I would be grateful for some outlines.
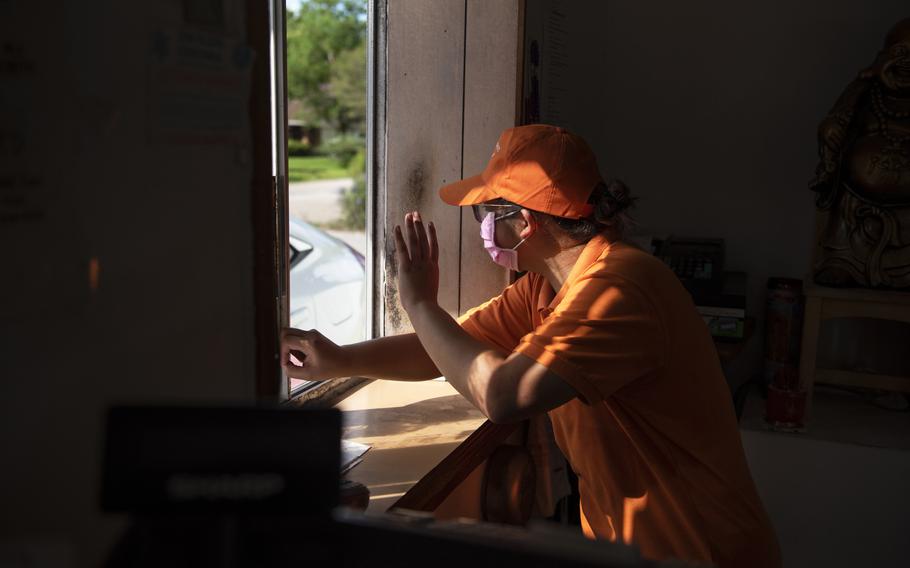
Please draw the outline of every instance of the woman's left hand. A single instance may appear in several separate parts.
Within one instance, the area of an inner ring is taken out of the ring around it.
[[[406,214],[404,231],[397,224],[395,228],[396,256],[398,265],[399,295],[402,306],[408,311],[420,304],[426,302],[437,303],[439,280],[438,258],[439,252],[436,231],[432,221],[425,227],[417,211]]]

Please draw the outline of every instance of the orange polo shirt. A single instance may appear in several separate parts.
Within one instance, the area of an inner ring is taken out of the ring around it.
[[[777,539],[756,490],[747,465],[729,391],[712,339],[690,296],[673,272],[654,256],[625,243],[611,243],[597,235],[586,246],[558,294],[543,276],[529,272],[503,291],[501,295],[466,313],[459,321],[469,334],[502,350],[521,353],[541,363],[576,389],[580,396],[549,412],[557,443],[579,479],[583,529],[588,536],[636,544],[646,558],[709,561],[722,568],[778,567],[781,563]]]

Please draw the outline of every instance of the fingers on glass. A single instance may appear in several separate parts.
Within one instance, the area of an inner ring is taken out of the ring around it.
[[[395,231],[395,241],[396,253],[400,265],[405,267],[409,265],[410,259],[407,246],[400,226],[396,224]]]
[[[416,232],[419,245],[417,251],[421,259],[428,259],[430,256],[430,249],[426,229],[418,214],[415,223],[415,232]]]
[[[406,213],[404,227],[396,226],[394,232],[396,251],[400,262],[422,260],[428,260],[437,261],[439,252],[438,247],[438,237],[435,226],[431,221],[425,225],[418,211]]]
[[[439,252],[438,241],[435,226],[431,221],[428,226],[429,232],[429,239],[430,259],[434,262],[438,262]]]
[[[420,248],[418,237],[415,227],[414,213],[406,215],[406,226],[408,250],[411,260],[419,258]]]

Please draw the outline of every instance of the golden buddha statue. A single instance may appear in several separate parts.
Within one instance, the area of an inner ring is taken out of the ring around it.
[[[819,127],[819,163],[809,188],[817,193],[816,204],[819,210],[830,212],[820,240],[821,253],[814,268],[815,283],[828,286],[855,286],[892,289],[910,288],[910,18],[905,18],[891,29],[874,63],[848,85]]]

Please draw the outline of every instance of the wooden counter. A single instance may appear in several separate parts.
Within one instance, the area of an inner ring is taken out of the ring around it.
[[[344,413],[343,437],[347,440],[372,445],[362,462],[347,474],[346,478],[363,484],[370,489],[369,512],[383,512],[449,454],[485,421],[484,416],[447,383],[440,381],[407,382],[385,381],[374,381],[337,405]]]

